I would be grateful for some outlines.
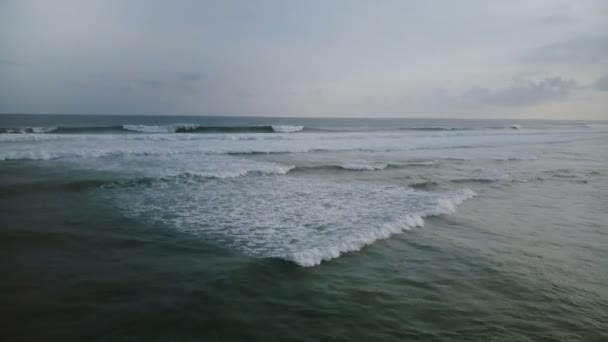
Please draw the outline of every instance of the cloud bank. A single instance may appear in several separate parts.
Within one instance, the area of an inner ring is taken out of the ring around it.
[[[355,0],[286,2],[278,0],[177,1],[61,0],[7,0],[0,2],[0,108],[0,112],[39,113],[247,115],[267,116],[444,117],[571,119],[608,119],[608,102],[606,98],[608,61],[608,4],[603,0],[582,0],[565,5],[558,0],[491,2],[479,0],[430,2],[410,0],[359,1]]]

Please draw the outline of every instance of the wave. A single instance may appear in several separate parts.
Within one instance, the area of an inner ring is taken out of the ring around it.
[[[501,126],[476,127],[449,127],[437,126],[415,127],[403,127],[396,129],[402,131],[463,131],[486,130],[492,130],[515,129],[521,129],[522,125],[512,124],[511,125]]]
[[[79,127],[32,127],[10,128],[0,128],[0,134],[46,134],[50,133],[59,134],[83,134],[87,133],[91,134],[110,133],[161,133],[292,133],[304,130],[304,126],[278,125],[238,126],[206,126],[198,124],[179,124],[157,125],[140,125],[126,124],[118,126],[101,126]]]
[[[412,161],[406,162],[402,165],[407,166],[416,166],[423,167],[430,166],[434,166],[438,165],[439,162],[435,160],[420,160],[416,161]]]
[[[54,131],[58,128],[53,126],[54,127],[36,127],[14,128],[0,128],[0,134],[19,134],[34,133],[38,134],[45,133],[49,133]]]
[[[217,150],[187,150],[165,149],[148,150],[144,149],[112,149],[108,150],[98,149],[83,149],[57,150],[53,151],[37,149],[38,150],[25,150],[0,152],[0,161],[23,160],[41,160],[74,159],[108,158],[146,156],[151,157],[159,157],[180,155],[187,156],[198,155],[202,156],[211,155],[243,156],[264,155],[276,155],[300,153],[319,153],[342,152],[376,152],[375,150],[367,149],[346,149],[340,150],[307,148],[303,147],[280,150],[254,150],[228,151],[219,149]]]
[[[310,267],[318,265],[322,262],[337,258],[342,254],[361,250],[362,248],[379,240],[386,239],[401,232],[424,226],[424,218],[454,213],[458,205],[471,198],[478,196],[475,192],[469,189],[464,190],[442,195],[437,199],[434,205],[427,208],[416,213],[410,213],[376,228],[367,230],[364,234],[356,234],[335,242],[333,245],[324,247],[314,247],[306,250],[294,252],[284,256],[285,260],[290,260],[303,267]]]
[[[299,166],[295,168],[296,171],[317,170],[330,170],[363,171],[378,171],[388,169],[397,169],[418,166],[424,167],[437,165],[438,162],[433,160],[421,160],[417,161],[409,161],[397,163],[364,162],[350,162],[330,164],[324,164],[308,166]]]
[[[229,181],[184,182],[175,178],[168,184],[156,182],[139,186],[100,189],[98,193],[120,206],[125,215],[134,219],[166,225],[183,233],[203,238],[251,257],[264,258],[281,258],[305,267],[314,266],[349,252],[355,252],[376,241],[413,228],[423,226],[426,217],[453,213],[459,204],[477,195],[471,189],[464,189],[443,193],[411,190],[405,187],[384,186],[347,182],[336,182],[319,178],[283,177],[262,177],[253,182],[242,177]]]
[[[338,129],[306,127],[301,125],[260,125],[238,126],[209,126],[193,123],[173,123],[175,124],[157,125],[144,125],[130,124],[103,126],[95,126],[75,127],[65,126],[31,127],[0,128],[0,134],[87,134],[120,133],[145,133],[149,134],[176,133],[199,133],[203,134],[220,133],[284,133],[307,132],[323,132],[327,133],[334,132],[361,132],[361,129]],[[371,132],[382,131],[418,131],[422,132],[445,131],[464,131],[498,129],[521,129],[521,125],[512,125],[492,127],[445,127],[439,126],[417,127],[379,128],[370,129]]]
[[[283,166],[285,165],[273,165],[275,166],[261,169],[253,169],[231,170],[225,171],[203,172],[184,172],[178,175],[169,178],[182,178],[205,179],[221,179],[236,178],[254,175],[284,175],[293,170],[296,167],[292,165]],[[163,177],[166,179],[170,177]]]
[[[350,171],[376,171],[383,170],[390,167],[397,167],[397,164],[385,164],[379,163],[375,164],[357,163],[337,163],[335,164],[326,164],[307,166],[300,166],[296,167],[294,171],[324,170]]]
[[[463,178],[451,179],[450,182],[455,183],[491,183],[503,181],[508,180],[510,180],[510,176],[507,174],[502,174],[492,177],[473,177]]]
[[[99,188],[116,182],[104,179],[83,179],[81,180],[76,180],[58,183],[59,182],[43,182],[21,183],[3,186],[2,192],[0,192],[0,197],[8,197],[16,195],[21,195],[35,193],[39,193],[63,191],[72,191],[77,192]]]
[[[471,128],[466,128],[446,127],[401,127],[403,128],[398,128],[398,130],[405,131],[448,131],[467,130],[471,130]]]
[[[302,131],[304,128],[304,126],[297,126],[279,125],[273,125],[271,126],[273,131],[279,133],[291,133],[299,131]]]
[[[123,125],[124,130],[146,133],[291,133],[301,131],[305,128],[302,126],[273,125],[245,126],[207,126],[196,124],[173,124],[169,125],[156,126],[136,125]]]
[[[191,172],[191,171],[176,173],[172,175],[129,178],[125,177],[111,178],[87,179],[75,180],[63,182],[39,182],[15,184],[3,187],[0,197],[7,197],[15,195],[22,195],[28,193],[38,193],[62,191],[74,191],[78,192],[102,188],[106,189],[130,187],[156,183],[183,181],[200,181],[217,179],[219,180],[244,177],[258,175],[262,176],[279,175],[283,175],[288,173],[296,167],[294,166],[288,166],[277,165],[271,167],[256,169],[247,169],[226,171],[202,172]]]
[[[427,180],[419,182],[409,184],[408,186],[415,189],[427,190],[432,189],[438,186],[440,184],[436,183],[438,182]]]

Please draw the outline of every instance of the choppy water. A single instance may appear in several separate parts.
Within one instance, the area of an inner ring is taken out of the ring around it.
[[[0,116],[0,267],[0,313],[7,328],[0,333],[7,340],[230,340],[317,340],[516,341],[602,341],[608,337],[608,124],[600,122],[569,122],[389,119],[290,119],[194,117],[40,116]]]

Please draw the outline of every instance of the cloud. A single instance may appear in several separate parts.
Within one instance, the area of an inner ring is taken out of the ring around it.
[[[571,92],[579,87],[578,83],[572,80],[566,80],[560,77],[550,77],[539,81],[517,80],[509,87],[493,89],[478,87],[472,88],[465,92],[464,97],[465,101],[490,105],[513,106],[526,106],[561,100],[567,98]]]
[[[588,37],[569,40],[540,46],[529,51],[522,56],[522,61],[525,63],[535,64],[556,63],[595,63],[608,61],[608,35],[604,36]]]
[[[133,81],[136,84],[141,86],[157,88],[163,88],[168,86],[168,83],[163,81],[146,79],[140,79]]]
[[[604,76],[595,81],[594,86],[595,89],[601,91],[608,91],[608,76]]]
[[[206,76],[200,72],[177,72],[175,73],[168,73],[159,77],[155,78],[145,79],[137,79],[132,81],[132,84],[143,87],[152,88],[177,88],[186,87],[192,85],[192,83],[204,80]]]
[[[24,62],[8,59],[0,59],[0,66],[17,67],[24,67],[29,65],[29,64]]]
[[[563,15],[550,15],[552,16],[547,16],[541,17],[538,21],[539,24],[552,26],[563,25],[573,24],[577,22],[578,22],[578,20],[572,17]]]
[[[483,0],[473,0],[463,3],[447,2],[440,8],[430,2],[413,0],[288,2],[271,0],[264,7],[246,0],[220,2],[190,0],[149,4],[148,0],[116,1],[97,0],[85,1],[59,0],[52,2],[30,0],[0,1],[0,43],[0,111],[89,113],[99,111],[110,113],[261,115],[278,116],[372,116],[376,115],[429,116],[510,116],[513,107],[568,98],[554,107],[534,106],[525,108],[527,114],[536,118],[574,115],[570,109],[582,102],[575,96],[584,91],[595,108],[605,107],[603,83],[594,83],[595,78],[605,74],[608,63],[608,33],[602,5],[608,1],[594,0],[563,4],[564,0],[507,1],[489,5]],[[581,81],[578,90],[562,78],[555,84],[543,79],[548,74]],[[510,82],[510,76],[517,74],[530,81]],[[463,103],[463,91],[471,103]]]
[[[183,81],[201,81],[205,79],[205,75],[203,73],[199,72],[178,72],[177,75],[178,80]]]

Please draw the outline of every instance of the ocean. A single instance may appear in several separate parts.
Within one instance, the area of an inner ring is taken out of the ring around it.
[[[415,119],[326,119],[169,116],[0,115],[0,295],[1,341],[18,341],[607,341],[608,335],[608,123],[599,121],[543,121]]]

